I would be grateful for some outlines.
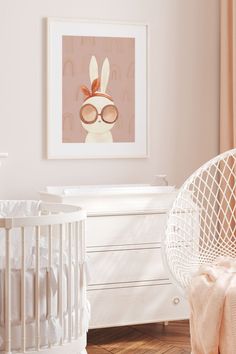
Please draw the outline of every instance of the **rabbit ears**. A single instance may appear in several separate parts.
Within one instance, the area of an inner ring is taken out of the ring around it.
[[[108,58],[104,58],[106,59],[103,61],[100,79],[100,91],[101,93],[105,93],[106,91],[109,79],[110,71],[110,66]],[[99,78],[98,69],[98,64],[95,56],[92,56],[90,61],[89,68],[89,73],[91,85],[93,84],[94,80],[98,79]]]
[[[106,94],[106,91],[109,79],[110,71],[110,66],[108,58],[105,58],[105,59],[102,66],[101,74],[101,78],[99,78],[98,71],[98,66],[97,61],[95,56],[92,56],[90,61],[89,68],[89,73],[91,84],[91,90],[85,86],[84,85],[80,87],[81,90],[85,97],[84,100],[85,102],[89,97],[100,96],[105,97],[113,101],[112,97],[108,94]],[[100,91],[98,93],[98,91],[100,87]]]

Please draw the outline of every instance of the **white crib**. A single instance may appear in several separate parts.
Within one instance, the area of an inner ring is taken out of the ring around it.
[[[0,201],[0,354],[21,353],[31,354],[43,351],[46,354],[86,354],[86,335],[89,317],[89,307],[86,297],[86,270],[85,247],[85,225],[86,213],[78,207],[69,205],[57,204],[48,204],[36,201]],[[20,209],[18,214],[15,209],[14,203]]]

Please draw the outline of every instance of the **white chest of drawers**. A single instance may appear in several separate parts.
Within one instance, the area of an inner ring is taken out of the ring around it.
[[[86,234],[87,240],[87,251],[89,260],[91,276],[88,287],[88,295],[91,305],[91,317],[90,328],[96,328],[174,320],[188,318],[188,308],[187,303],[176,288],[170,281],[162,263],[161,250],[161,241],[165,228],[167,212],[176,196],[176,192],[167,187],[132,186],[122,187],[97,187],[48,187],[46,192],[41,192],[41,199],[47,201],[60,202],[80,205],[86,208],[88,215]]]

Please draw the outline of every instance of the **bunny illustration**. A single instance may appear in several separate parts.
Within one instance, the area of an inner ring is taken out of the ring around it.
[[[108,58],[105,58],[102,67],[101,74],[101,78],[99,78],[97,61],[95,56],[92,55],[89,66],[89,73],[91,85],[91,91],[85,86],[81,86],[81,90],[85,97],[84,101],[80,109],[80,115],[81,123],[85,130],[88,132],[85,141],[87,143],[112,143],[113,141],[111,130],[118,118],[118,110],[113,101],[112,97],[106,93],[110,72],[110,66]]]

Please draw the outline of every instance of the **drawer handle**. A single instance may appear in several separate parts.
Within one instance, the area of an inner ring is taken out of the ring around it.
[[[179,297],[175,297],[174,299],[173,297],[173,303],[174,305],[178,305],[180,302],[180,298]]]

